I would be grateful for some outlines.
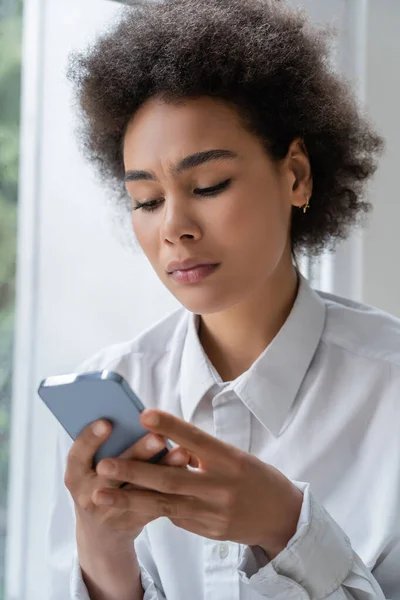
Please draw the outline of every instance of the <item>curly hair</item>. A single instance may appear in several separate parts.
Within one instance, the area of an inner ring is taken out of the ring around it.
[[[365,196],[365,183],[376,170],[378,156],[385,144],[358,106],[349,82],[335,71],[330,58],[329,29],[312,25],[304,11],[290,9],[278,0],[167,0],[160,2],[142,1],[124,8],[120,17],[85,52],[76,52],[71,56],[67,76],[73,85],[80,115],[79,136],[83,153],[96,167],[101,179],[112,191],[116,201],[130,206],[124,184],[123,142],[127,126],[139,106],[154,95],[166,102],[178,103],[188,98],[209,96],[224,100],[236,108],[244,127],[259,138],[270,158],[277,161],[285,157],[294,138],[302,138],[310,160],[313,180],[312,206],[305,216],[297,207],[292,210],[291,239],[293,251],[316,255],[325,249],[333,249],[338,240],[347,237],[351,228],[371,207]]]

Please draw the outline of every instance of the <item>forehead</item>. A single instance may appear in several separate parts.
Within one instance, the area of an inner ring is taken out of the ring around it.
[[[235,108],[222,101],[207,97],[196,99],[187,99],[178,105],[166,103],[158,99],[152,98],[144,103],[135,114],[128,125],[124,141],[124,157],[133,160],[140,158],[142,160],[161,155],[166,156],[173,149],[174,153],[190,154],[191,151],[196,152],[199,148],[216,147],[234,147],[245,142],[245,131],[240,121],[239,115]]]

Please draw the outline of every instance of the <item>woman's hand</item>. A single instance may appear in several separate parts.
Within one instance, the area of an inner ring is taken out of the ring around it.
[[[105,459],[98,464],[97,472],[100,477],[108,477],[148,489],[101,489],[97,486],[90,499],[96,506],[120,511],[120,526],[129,529],[131,522],[150,521],[162,516],[168,517],[175,525],[199,535],[216,540],[228,540],[243,544],[261,546],[271,559],[281,552],[295,533],[302,506],[303,494],[278,470],[255,457],[217,439],[189,423],[162,411],[146,410],[141,414],[141,424],[149,430],[172,439],[191,454],[190,465],[198,467],[194,470],[160,466],[134,460],[118,459]],[[151,423],[151,415],[158,418],[158,424]]]
[[[97,506],[91,499],[98,489],[117,489],[122,483],[107,477],[99,476],[93,468],[93,458],[96,452],[105,441],[113,429],[107,421],[97,421],[86,428],[76,440],[72,446],[68,456],[65,478],[65,484],[71,494],[74,501],[77,518],[77,525],[88,535],[100,539],[106,535],[114,539],[123,538],[130,542],[138,536],[145,525],[151,520],[151,516],[136,513],[122,509],[103,506]],[[121,455],[122,459],[128,463],[132,460],[145,462],[165,447],[165,441],[163,437],[149,433]],[[189,463],[190,455],[178,447],[170,450],[156,466],[178,465],[180,469]],[[134,489],[136,485],[128,485],[125,490]]]

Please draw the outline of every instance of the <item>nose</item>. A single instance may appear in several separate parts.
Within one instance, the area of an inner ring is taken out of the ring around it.
[[[170,199],[165,201],[165,209],[160,233],[164,241],[171,244],[176,244],[185,239],[194,240],[200,239],[202,234],[200,226],[189,205],[190,201],[187,197],[180,199]]]

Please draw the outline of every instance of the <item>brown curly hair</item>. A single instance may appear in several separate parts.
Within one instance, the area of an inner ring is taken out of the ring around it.
[[[293,251],[316,255],[324,249],[333,249],[337,240],[345,238],[360,216],[368,212],[370,205],[364,198],[365,182],[375,172],[377,158],[383,147],[383,141],[359,108],[348,81],[336,73],[330,61],[330,37],[327,29],[312,26],[304,11],[290,9],[278,0],[168,0],[157,2],[146,0],[124,8],[121,17],[85,51],[71,55],[67,76],[73,85],[80,113],[79,135],[85,156],[96,165],[103,182],[112,189],[116,200],[123,200],[126,207],[131,206],[124,186],[123,141],[128,123],[139,106],[154,95],[171,104],[192,97],[211,96],[227,101],[237,109],[245,127],[258,137],[273,160],[283,160],[293,139],[302,137],[310,159],[313,179],[312,208],[305,214],[293,207],[291,233]]]

